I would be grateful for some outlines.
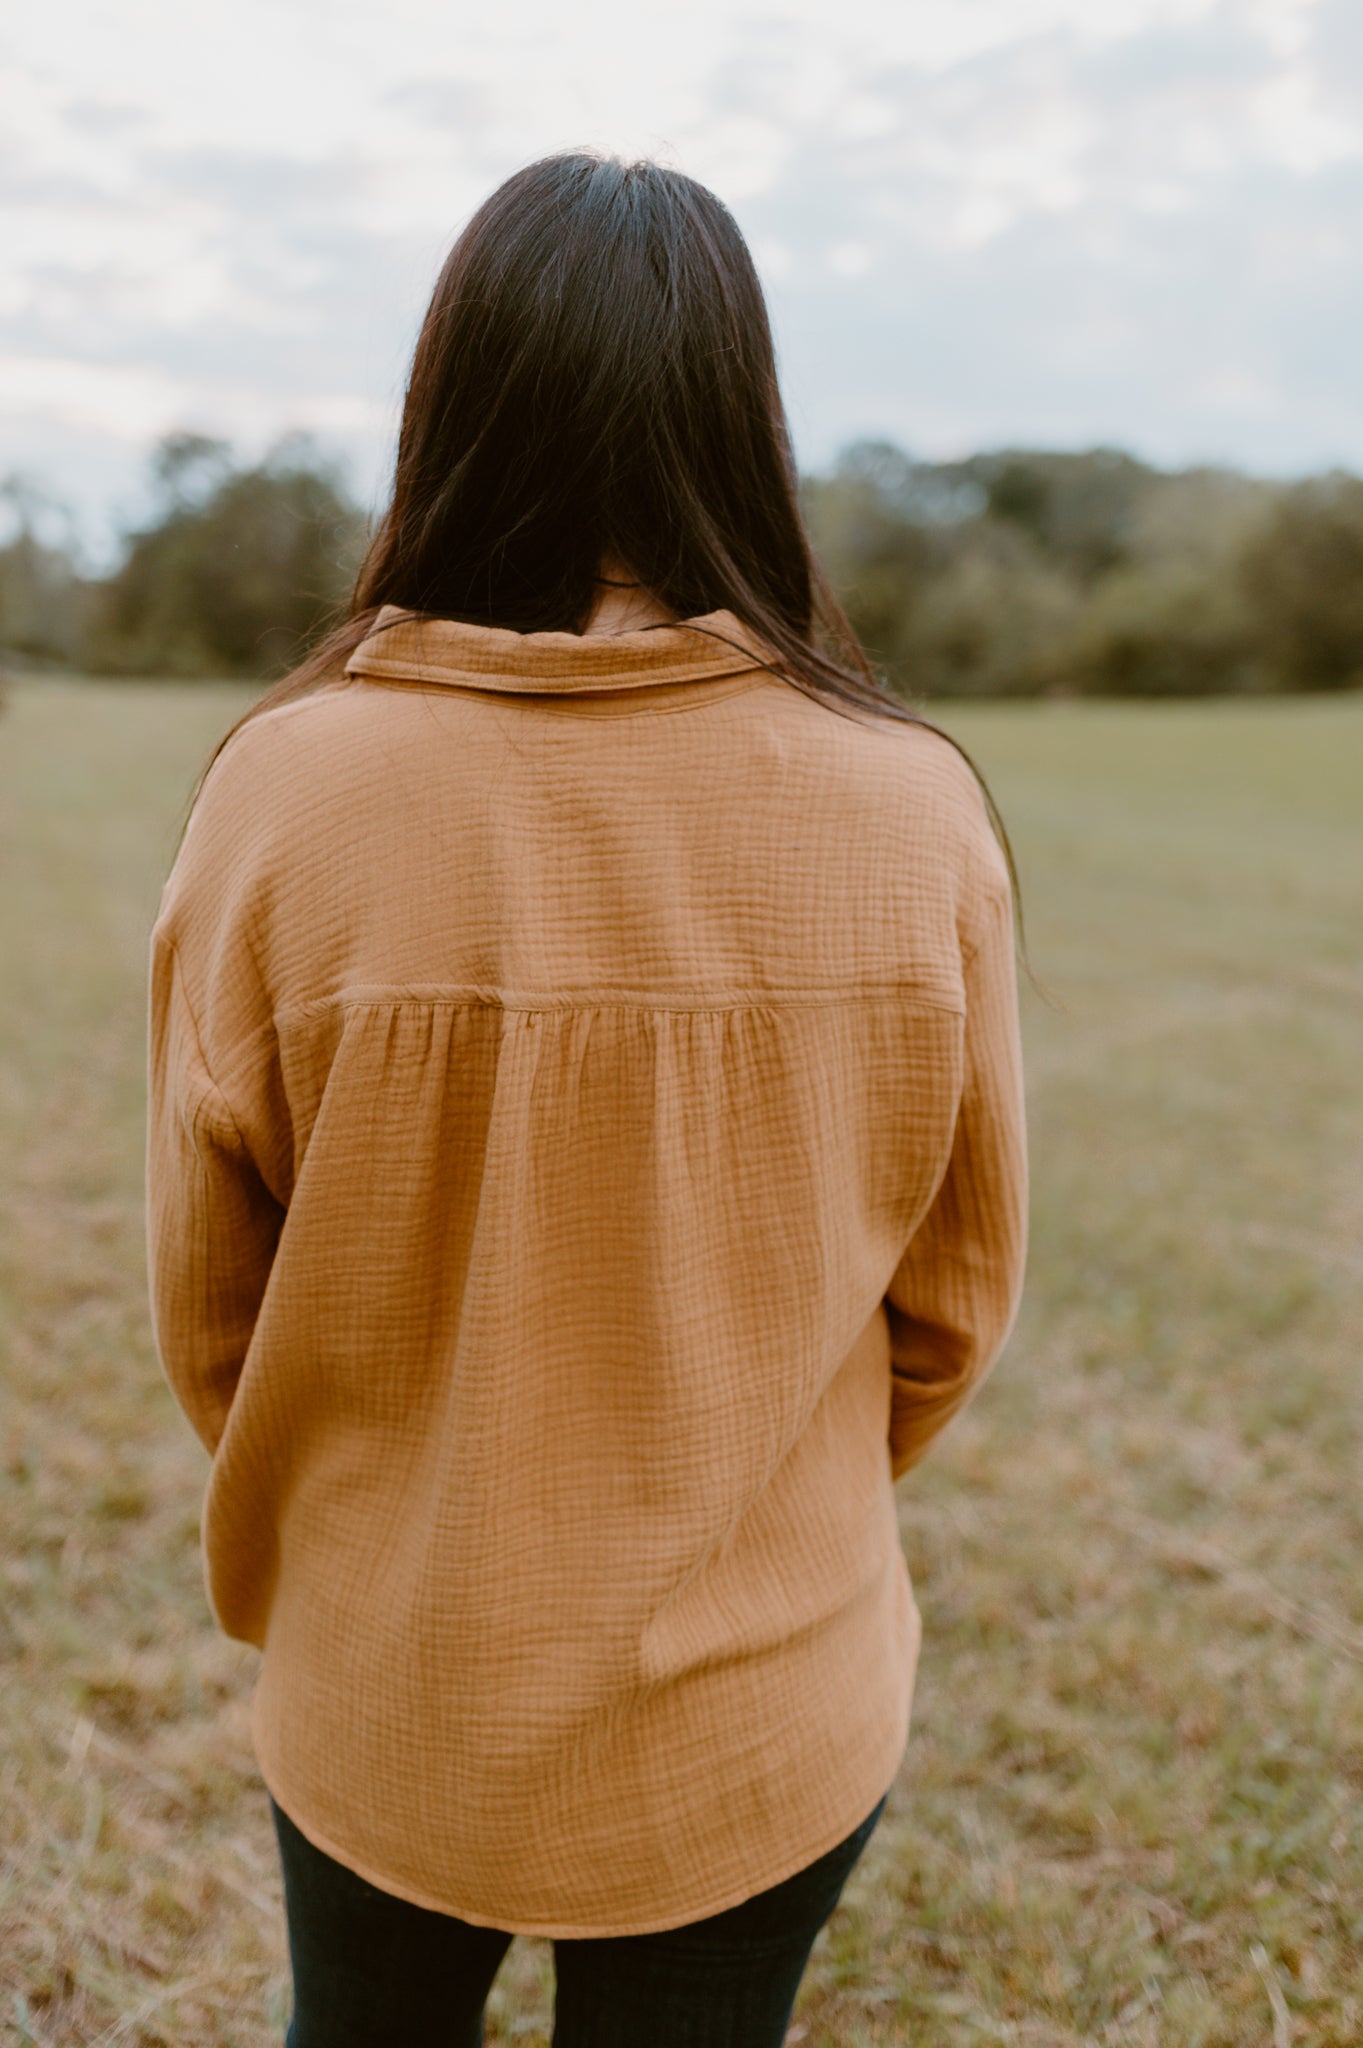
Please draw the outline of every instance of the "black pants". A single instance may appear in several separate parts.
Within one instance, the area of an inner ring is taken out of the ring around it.
[[[809,1953],[884,1810],[888,1792],[847,1839],[791,1878],[715,1916],[656,1934],[555,1940],[556,2001],[553,2048],[781,2048]],[[313,1846],[272,1800],[283,1870],[295,2006],[285,2048],[481,2048],[484,2002],[513,1935],[410,1904],[372,1886]]]

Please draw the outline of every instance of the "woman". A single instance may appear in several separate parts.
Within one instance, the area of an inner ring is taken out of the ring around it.
[[[558,2046],[780,2043],[810,1949],[881,1812],[904,1749],[920,1632],[892,1492],[992,1364],[1014,1317],[1025,1251],[1025,1167],[1009,874],[977,780],[956,748],[878,686],[810,556],[761,291],[739,229],[714,195],[674,170],[571,154],[532,164],[483,204],[448,258],[415,350],[390,504],[360,575],[351,619],[229,735],[202,784],[153,932],[148,1235],[157,1336],[170,1385],[214,1458],[203,1518],[208,1592],[223,1628],[262,1650],[252,1729],[280,1840],[295,1996],[292,2048],[480,2042],[485,1994],[514,1932],[555,1938]]]

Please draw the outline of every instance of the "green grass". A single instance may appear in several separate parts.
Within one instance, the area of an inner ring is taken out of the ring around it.
[[[946,711],[992,780],[1019,851],[1034,964],[1058,1007],[1024,994],[1035,1200],[1029,1292],[1009,1351],[972,1407],[900,1489],[903,1536],[926,1627],[913,1732],[887,1813],[810,1963],[792,2033],[809,2048],[1012,2043],[1048,2048],[1283,2048],[1363,2039],[1363,1442],[1363,700],[1157,706],[1080,703]],[[1,719],[0,1146],[6,1164],[0,1306],[7,1360],[0,1426],[0,1845],[0,2040],[13,2043],[262,2044],[280,2039],[288,1989],[273,1842],[245,1724],[254,1655],[216,1635],[202,1596],[196,1525],[206,1464],[164,1389],[149,1341],[141,1255],[145,941],[194,767],[244,698],[228,688],[43,682],[17,686]],[[492,1993],[488,2043],[546,2043],[553,1982],[548,1944],[518,1940]]]

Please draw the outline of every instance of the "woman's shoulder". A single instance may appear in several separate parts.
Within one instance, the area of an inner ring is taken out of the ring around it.
[[[334,814],[346,788],[367,775],[383,749],[375,744],[391,719],[393,693],[370,689],[342,677],[310,691],[304,696],[253,714],[227,738],[205,776],[194,805],[192,821],[205,833],[227,828],[240,848],[254,832],[267,833],[276,821],[296,825],[304,816],[313,827],[329,811]]]
[[[303,755],[316,758],[319,751],[344,745],[363,727],[373,722],[380,693],[366,689],[354,679],[339,675],[277,706],[254,712],[228,736],[204,784],[205,792],[212,780],[232,780],[277,771],[287,775]]]
[[[872,714],[859,722],[866,730],[854,735],[862,784],[879,798],[867,820],[903,860],[920,892],[929,876],[957,900],[964,922],[970,924],[1013,895],[1011,873],[981,778],[970,756],[947,731],[928,718]]]
[[[346,829],[346,790],[362,780],[383,748],[375,746],[375,722],[382,723],[382,708],[371,701],[380,695],[340,682],[324,684],[305,696],[254,714],[227,736],[199,785],[162,899],[162,924],[169,906],[195,894],[220,898],[228,893],[227,877],[239,893],[253,880],[264,885],[273,870],[293,866],[305,849],[315,854]]]
[[[975,843],[981,832],[993,839],[983,789],[972,763],[952,737],[927,717],[859,708],[852,714],[834,713],[805,697],[801,713],[822,776],[834,772],[852,802],[868,809],[868,821],[917,839]]]

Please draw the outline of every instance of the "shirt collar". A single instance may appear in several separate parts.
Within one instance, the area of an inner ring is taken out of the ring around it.
[[[498,691],[523,693],[622,690],[648,685],[668,685],[735,675],[777,662],[776,654],[731,612],[721,609],[681,624],[608,635],[580,635],[556,631],[523,633],[414,613],[386,604],[346,664],[346,674],[384,680],[480,687]]]

